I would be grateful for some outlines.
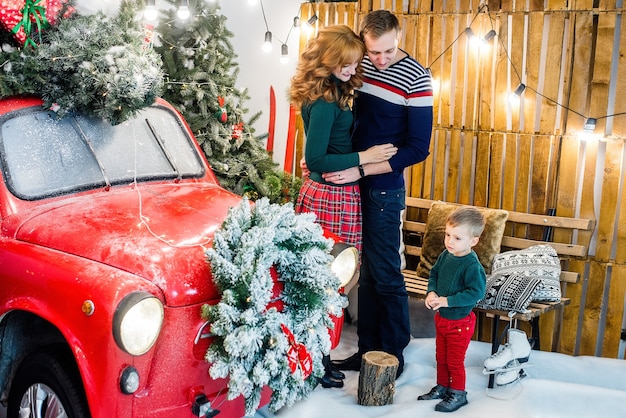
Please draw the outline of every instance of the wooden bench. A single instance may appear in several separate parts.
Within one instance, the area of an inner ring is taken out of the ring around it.
[[[533,214],[512,211],[508,211],[507,231],[519,231],[520,227],[534,228],[542,231],[542,239],[533,239],[525,237],[516,237],[506,233],[502,238],[501,251],[522,249],[541,244],[548,244],[554,248],[562,262],[562,269],[560,278],[563,295],[568,283],[578,283],[580,279],[579,273],[566,270],[567,260],[572,257],[587,257],[587,246],[568,243],[549,242],[549,237],[555,228],[571,231],[592,231],[595,224],[594,220]],[[407,208],[403,222],[404,252],[407,262],[407,268],[403,270],[407,291],[413,296],[425,298],[429,278],[416,275],[415,268],[422,252],[421,244],[426,228],[426,215],[434,201],[428,199],[407,197],[406,202]],[[526,312],[513,314],[505,311],[475,308],[480,322],[483,315],[488,318],[492,318],[491,331],[492,353],[496,352],[500,343],[498,336],[500,320],[519,320],[529,322],[531,327],[531,341],[534,349],[540,349],[539,328],[539,317],[546,312],[555,311],[551,351],[557,351],[560,338],[563,308],[570,303],[570,298],[562,297],[560,302],[532,302]],[[489,387],[493,387],[493,375],[491,375]],[[482,326],[479,321],[479,340]]]

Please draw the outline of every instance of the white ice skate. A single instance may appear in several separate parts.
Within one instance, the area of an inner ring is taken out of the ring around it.
[[[510,362],[527,363],[531,351],[531,347],[529,343],[525,332],[514,328],[508,328],[508,339],[507,343],[500,347],[498,351],[485,360],[484,365],[485,369],[490,371],[507,368],[508,365],[514,365]]]

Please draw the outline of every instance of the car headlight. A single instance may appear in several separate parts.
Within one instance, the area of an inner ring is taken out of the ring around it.
[[[148,293],[144,292],[136,292],[128,295],[121,301],[116,310],[113,320],[113,335],[118,346],[127,353],[137,356],[146,353],[154,344],[160,332],[163,323],[164,313],[163,306],[160,300]]]
[[[333,272],[339,279],[341,283],[341,287],[345,287],[353,278],[357,270],[359,257],[357,249],[353,246],[343,243],[335,243],[331,252],[334,259],[331,265],[331,269]]]

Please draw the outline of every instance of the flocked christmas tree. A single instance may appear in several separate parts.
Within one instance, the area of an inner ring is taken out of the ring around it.
[[[163,97],[179,109],[190,125],[222,186],[254,200],[262,196],[268,197],[272,202],[281,203],[295,200],[300,186],[300,181],[279,168],[265,149],[261,139],[255,137],[251,125],[260,117],[258,113],[245,122],[244,115],[247,111],[243,103],[248,99],[247,90],[240,90],[235,85],[239,70],[234,50],[230,41],[233,35],[226,27],[226,17],[220,14],[218,5],[201,0],[190,0],[191,17],[183,22],[176,15],[175,1],[169,0],[174,7],[163,12],[156,30],[158,37],[155,49],[162,57],[166,77]]]

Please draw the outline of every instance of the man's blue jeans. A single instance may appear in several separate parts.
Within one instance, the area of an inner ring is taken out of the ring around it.
[[[362,261],[358,293],[358,320],[357,331],[359,339],[359,352],[362,354],[368,351],[379,350],[395,355],[400,361],[400,368],[404,365],[402,353],[410,340],[410,329],[408,305],[408,296],[401,271],[401,261],[399,252],[401,212],[405,207],[405,190],[387,190],[361,189],[363,220],[363,240]]]

